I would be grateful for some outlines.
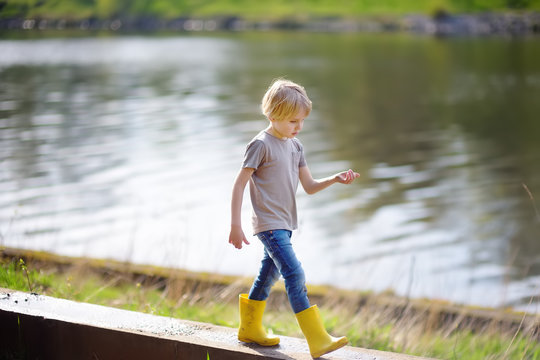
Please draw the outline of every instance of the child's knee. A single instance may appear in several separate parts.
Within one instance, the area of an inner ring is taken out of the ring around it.
[[[295,268],[291,270],[288,274],[284,275],[284,279],[286,283],[288,282],[290,286],[294,286],[296,288],[305,288],[305,274],[303,269],[300,265]]]
[[[279,272],[280,271],[276,271],[272,273],[271,278],[271,282],[272,284],[276,283],[279,279],[281,275]]]

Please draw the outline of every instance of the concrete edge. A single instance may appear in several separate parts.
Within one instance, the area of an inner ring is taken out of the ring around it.
[[[0,288],[0,349],[6,354],[15,358],[50,359],[150,359],[199,359],[206,360],[207,358],[224,360],[233,359],[311,359],[305,340],[296,338],[281,336],[281,343],[278,347],[266,348],[237,341],[236,329],[158,316],[85,303],[81,303],[34,294],[22,293]],[[425,358],[353,347],[349,346],[327,355],[323,359],[417,360]]]

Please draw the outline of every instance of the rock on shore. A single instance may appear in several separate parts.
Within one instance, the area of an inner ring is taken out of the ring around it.
[[[54,19],[26,19],[20,18],[0,19],[0,30],[20,30],[29,31],[62,30],[67,29],[89,31],[187,31],[191,32],[204,31],[236,31],[253,30],[257,31],[274,30],[298,30],[320,32],[405,32],[442,36],[475,36],[502,35],[519,36],[540,34],[540,13],[534,12],[485,13],[465,14],[452,14],[444,12],[439,12],[432,16],[413,14],[405,15],[400,17],[390,16],[369,17],[354,19],[346,19],[338,17],[327,17],[303,19],[289,18],[273,21],[249,20],[234,16],[222,16],[203,18],[180,17],[175,19],[167,20],[151,17],[123,18],[100,20],[95,18],[78,20]]]

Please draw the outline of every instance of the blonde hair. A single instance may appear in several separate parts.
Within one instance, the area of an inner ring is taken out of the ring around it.
[[[270,86],[262,99],[261,108],[263,114],[269,119],[277,120],[279,121],[296,114],[300,111],[305,111],[307,116],[311,111],[312,107],[312,103],[303,87],[291,81],[281,78],[274,81]]]

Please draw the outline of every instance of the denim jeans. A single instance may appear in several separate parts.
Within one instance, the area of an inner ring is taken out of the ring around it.
[[[258,276],[255,280],[249,294],[249,298],[253,300],[267,300],[271,289],[280,276],[283,276],[289,301],[294,312],[298,313],[310,307],[305,284],[305,276],[301,264],[296,257],[291,242],[291,238],[292,232],[288,230],[272,230],[256,234],[264,246],[264,256],[261,263],[261,267]]]

